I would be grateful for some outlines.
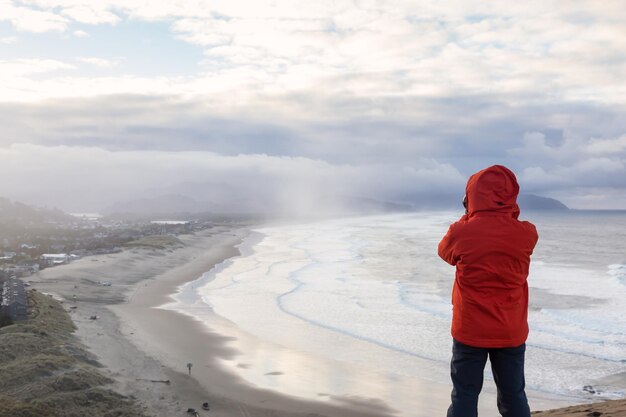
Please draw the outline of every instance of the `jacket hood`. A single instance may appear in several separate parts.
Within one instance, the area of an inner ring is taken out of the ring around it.
[[[472,175],[469,179],[466,188],[468,217],[472,217],[475,213],[482,212],[488,212],[509,213],[513,218],[518,218],[520,211],[516,201],[519,191],[519,187],[514,173],[504,166],[499,165],[495,165],[482,170]]]

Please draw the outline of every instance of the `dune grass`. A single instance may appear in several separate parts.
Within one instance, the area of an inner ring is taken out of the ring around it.
[[[127,243],[123,246],[130,247],[141,247],[157,249],[164,249],[179,246],[183,246],[183,243],[179,239],[174,236],[166,235],[155,235],[151,236],[147,236]]]
[[[142,409],[130,399],[118,394],[106,386],[112,381],[102,374],[94,357],[84,349],[72,334],[75,328],[69,316],[57,301],[36,291],[29,291],[29,318],[24,321],[0,328],[0,417],[81,417],[85,416],[100,417],[145,417]]]

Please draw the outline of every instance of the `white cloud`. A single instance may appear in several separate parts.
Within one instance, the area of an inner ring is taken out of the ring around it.
[[[104,68],[111,68],[117,65],[120,61],[107,59],[96,57],[79,57],[75,59],[78,60],[77,61]]]
[[[565,190],[556,190],[550,195],[554,198],[556,198],[565,203],[571,208],[592,210],[607,209],[623,210],[626,205],[626,194],[621,188],[601,187],[592,187],[588,188],[573,188]]]
[[[238,89],[250,88],[249,73],[258,81],[284,92],[312,90],[335,94],[359,96],[387,96],[392,95],[438,97],[463,94],[510,94],[516,96],[514,105],[557,100],[590,100],[608,103],[624,103],[626,91],[621,75],[626,71],[626,63],[620,58],[626,44],[623,21],[615,18],[617,4],[611,1],[596,3],[554,0],[529,4],[520,7],[489,2],[447,0],[435,2],[389,1],[356,5],[349,0],[312,2],[301,0],[262,1],[232,0],[191,0],[177,4],[167,1],[123,0],[104,0],[96,3],[85,0],[32,0],[27,2],[42,9],[31,12],[46,13],[66,20],[57,13],[86,24],[113,24],[126,17],[138,20],[169,22],[176,37],[205,48],[206,59],[201,69],[219,83],[224,71],[238,67],[240,76],[228,75],[228,83]],[[200,88],[199,94],[212,93],[211,88]],[[188,74],[201,80],[204,74]]]
[[[18,59],[16,60],[0,60],[0,73],[5,82],[8,83],[17,78],[33,74],[38,74],[60,70],[74,69],[74,66],[57,60],[43,59]]]
[[[53,12],[38,10],[23,6],[17,7],[13,6],[10,2],[4,2],[0,3],[0,21],[9,21],[18,31],[22,31],[40,33],[52,31],[64,31],[68,25],[68,20]]]
[[[18,38],[14,36],[10,36],[8,37],[4,37],[0,38],[0,44],[13,44],[17,42],[18,40]]]
[[[547,171],[543,168],[538,166],[529,166],[531,167],[524,168],[519,178],[520,182],[524,184],[527,189],[534,190],[538,189],[540,190],[560,188],[566,186],[571,186],[569,179],[568,177],[563,175],[561,167],[550,167],[553,168]]]
[[[107,10],[106,4],[102,7],[98,7],[98,2],[89,2],[88,4],[76,5],[63,8],[61,14],[81,23],[88,24],[114,24],[120,21],[119,16]]]
[[[58,78],[46,79],[42,81],[24,77],[24,75],[47,72],[59,69],[77,69],[74,65],[48,60],[40,60],[54,63],[54,65],[44,65],[37,60],[0,61],[0,74],[10,75],[11,77],[0,79],[0,88],[2,101],[9,102],[38,102],[45,99],[58,98],[79,98],[87,96],[122,95],[132,94],[147,95],[162,94],[166,95],[185,94],[193,94],[193,84],[186,83],[184,78],[171,78],[163,77],[155,78],[124,76],[118,77],[70,77],[66,75]],[[25,72],[21,72],[19,68],[23,68]]]
[[[77,30],[73,32],[73,35],[78,38],[86,38],[90,37],[89,33],[82,30]]]
[[[572,169],[578,176],[582,176],[596,173],[605,174],[620,174],[625,172],[625,168],[624,161],[618,158],[600,157],[594,158],[587,158],[580,161],[573,166]]]
[[[17,59],[13,60],[0,60],[0,102],[12,102],[28,100],[34,100],[35,97],[41,98],[40,82],[33,79],[33,77],[40,76],[58,71],[74,70],[76,67],[70,64],[56,60],[46,59]]]
[[[621,153],[626,152],[626,134],[617,138],[611,139],[595,138],[591,139],[587,146],[587,150],[592,154],[617,154]]]

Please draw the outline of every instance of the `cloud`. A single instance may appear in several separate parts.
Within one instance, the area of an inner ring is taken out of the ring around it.
[[[532,159],[545,158],[553,160],[560,157],[559,149],[549,146],[546,142],[545,134],[538,132],[526,132],[523,137],[523,147],[519,148],[514,148],[509,151],[509,153],[515,156],[520,156]]]
[[[496,103],[482,102],[480,98],[447,102],[420,100],[388,99],[379,101],[371,99],[332,100],[312,94],[305,97],[250,97],[242,104],[238,95],[232,92],[231,96],[216,94],[199,100],[193,97],[140,95],[107,95],[98,98],[51,100],[33,104],[4,104],[0,113],[0,121],[5,132],[15,132],[4,136],[2,143],[9,144],[15,141],[38,144],[79,146],[87,144],[110,149],[206,150],[225,154],[250,153],[267,153],[271,155],[301,156],[341,163],[408,163],[419,158],[461,158],[476,159],[474,155],[482,155],[481,159],[508,157],[507,149],[521,145],[523,132],[546,122],[542,120],[527,126],[523,125],[529,114],[525,111],[502,112],[497,118],[491,117],[489,107],[503,107]],[[99,84],[95,83],[84,88],[97,89]],[[379,108],[380,112],[367,114],[373,108]],[[548,119],[551,110],[544,109]],[[594,109],[588,109],[586,114],[593,114]]]
[[[82,30],[77,30],[73,32],[73,35],[78,38],[86,38],[90,37],[89,33],[86,32]]]
[[[564,142],[558,147],[547,147],[543,138],[538,135],[530,135],[533,139],[525,141],[525,147],[511,150],[513,156],[523,158],[521,162],[528,166],[522,170],[520,178],[529,191],[551,195],[562,199],[565,203],[578,208],[623,208],[626,201],[626,146],[622,146],[622,138],[608,139],[566,137]],[[597,199],[594,207],[591,196],[605,196]],[[535,146],[530,145],[533,141]]]
[[[562,188],[565,186],[572,186],[570,179],[562,175],[562,172],[559,168],[559,172],[555,172],[551,170],[548,172],[541,167],[535,166],[524,168],[519,177],[520,181],[523,182],[526,187],[532,189],[549,189]]]
[[[147,189],[167,189],[185,182],[208,182],[225,186],[231,191],[230,202],[246,196],[256,199],[256,208],[288,211],[301,208],[321,198],[336,195],[349,195],[380,197],[393,185],[395,192],[428,192],[438,185],[463,182],[463,176],[451,166],[431,160],[416,161],[418,168],[381,165],[352,166],[299,157],[281,157],[258,154],[226,156],[210,152],[109,151],[93,147],[51,147],[23,144],[16,144],[6,148],[0,148],[0,176],[15,179],[0,184],[0,194],[25,201],[34,201],[39,204],[58,205],[67,209],[100,209],[118,199],[135,198]]]
[[[623,210],[626,205],[626,195],[622,189],[609,187],[595,187],[591,188],[569,189],[560,191],[558,190],[553,193],[553,197],[565,201],[574,201],[576,209],[587,209],[591,210],[606,209]]]
[[[61,70],[70,70],[76,68],[72,65],[61,61],[48,59],[18,59],[16,60],[0,60],[0,71],[3,76],[9,79],[13,77],[18,78],[34,74],[38,74]]]
[[[8,37],[4,37],[0,38],[0,43],[3,44],[13,44],[17,42],[18,40],[18,38],[14,36],[10,36]]]
[[[79,4],[63,8],[61,14],[68,17],[77,22],[94,25],[97,24],[115,24],[120,21],[120,17],[106,9],[106,7],[98,7],[96,2],[90,2],[86,4]]]
[[[514,7],[452,0],[422,4],[417,13],[413,1],[384,1],[360,7],[347,0],[336,2],[279,1],[270,3],[238,0],[220,0],[209,3],[191,0],[178,5],[166,1],[104,0],[96,3],[84,0],[33,0],[28,3],[41,9],[27,9],[64,22],[57,30],[67,29],[70,20],[86,24],[114,24],[123,19],[168,23],[175,37],[203,48],[205,56],[200,72],[190,75],[195,80],[180,84],[174,79],[167,80],[179,94],[195,90],[199,95],[212,93],[215,85],[226,85],[233,89],[249,91],[259,89],[272,93],[319,91],[332,95],[383,97],[393,95],[409,97],[444,97],[458,95],[510,94],[523,104],[556,100],[572,101],[589,100],[606,103],[623,103],[626,91],[621,76],[626,70],[626,62],[621,58],[626,42],[622,21],[614,18],[617,6],[612,2],[597,3],[557,1]],[[80,91],[91,95],[90,89],[83,89],[79,76],[71,87],[72,80],[64,79],[68,91]],[[41,97],[50,97],[51,91],[43,85]],[[119,81],[112,77],[108,81],[113,88]],[[52,30],[48,25],[38,25],[41,31]],[[54,89],[55,95],[65,90]],[[187,89],[192,84],[196,89]]]
[[[422,192],[462,188],[463,178],[488,165],[502,162],[517,171],[526,191],[565,197],[568,204],[589,206],[592,196],[626,194],[624,165],[626,160],[626,86],[623,82],[626,42],[621,1],[553,0],[519,4],[453,0],[421,2],[399,0],[374,2],[279,0],[274,2],[234,0],[190,0],[185,2],[130,0],[33,0],[17,3],[0,0],[0,20],[11,22],[19,31],[65,31],[81,38],[88,31],[99,35],[79,42],[82,46],[99,45],[88,55],[73,61],[27,57],[0,61],[3,133],[0,146],[34,146],[33,151],[53,155],[70,154],[77,148],[85,155],[118,164],[122,156],[133,159],[152,151],[169,164],[180,164],[167,152],[184,154],[191,165],[195,153],[220,164],[229,162],[231,178],[248,171],[243,161],[261,170],[272,164],[283,167],[299,163],[318,173],[320,183],[303,173],[311,188],[325,187],[334,178],[349,178],[355,188],[390,200],[415,191],[410,184],[432,184]],[[138,65],[121,65],[103,55],[101,34],[108,32],[94,25],[116,25],[131,37],[135,30],[151,28],[196,48],[198,61],[171,70],[168,51],[146,60],[137,49]],[[296,192],[281,174],[266,181]],[[104,153],[87,154],[89,147]],[[149,71],[140,63],[150,61]]]
[[[8,21],[14,26],[16,30],[21,31],[39,33],[54,31],[64,31],[68,26],[68,20],[61,16],[51,11],[43,11],[24,6],[16,7],[6,0],[0,3],[0,21]]]
[[[626,134],[616,138],[603,139],[601,138],[594,138],[590,140],[587,146],[587,150],[592,154],[614,154],[621,153],[623,154],[626,150]]]
[[[588,195],[599,189],[626,190],[626,149],[610,147],[615,153],[598,153],[598,135],[610,138],[610,132],[624,130],[624,124],[589,122],[586,132],[563,124],[557,135],[551,131],[524,130],[529,116],[543,113],[545,118],[532,122],[542,126],[555,119],[551,108],[518,110],[492,118],[490,108],[498,105],[485,103],[477,109],[478,98],[462,102],[416,104],[413,122],[408,114],[395,120],[388,117],[361,117],[359,110],[364,103],[336,103],[325,111],[345,114],[331,123],[312,116],[294,121],[271,101],[257,107],[228,109],[203,101],[173,96],[125,96],[58,100],[32,104],[3,104],[0,109],[0,123],[3,127],[0,158],[8,178],[19,178],[19,187],[0,190],[18,199],[36,196],[49,204],[66,204],[75,208],[84,195],[98,210],[109,200],[135,196],[143,189],[187,181],[214,181],[229,184],[236,196],[265,194],[275,204],[304,190],[322,190],[331,193],[365,196],[396,201],[462,192],[467,177],[475,171],[496,163],[507,165],[517,172],[523,191],[550,196],[564,196],[564,201],[572,207],[589,204]],[[24,166],[32,165],[48,172],[46,180],[70,183],[66,191],[43,195],[34,191],[42,186],[43,173],[24,172]],[[592,120],[619,120],[621,112],[590,107],[578,110]],[[294,100],[296,115],[310,103]],[[309,196],[297,197],[306,206]],[[394,108],[394,102],[385,102],[384,107]],[[87,172],[94,168],[96,181]],[[92,191],[90,184],[99,184]]]
[[[89,64],[95,66],[105,68],[111,68],[117,65],[119,61],[95,57],[78,57],[74,60],[81,62]]]
[[[5,101],[13,101],[12,98],[19,97],[25,101],[39,95],[39,88],[40,84],[35,79],[44,75],[56,72],[64,72],[68,70],[76,70],[75,66],[58,60],[48,59],[15,59],[11,60],[0,60],[0,90],[4,93],[0,100]]]

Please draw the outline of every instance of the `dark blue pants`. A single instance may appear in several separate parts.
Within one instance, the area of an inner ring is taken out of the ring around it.
[[[486,362],[489,357],[495,383],[497,387],[497,404],[500,414],[504,417],[530,417],[530,411],[525,391],[524,366],[525,344],[510,348],[475,348],[453,340],[453,354],[451,364],[451,375],[453,386],[451,397],[452,402],[448,410],[447,417],[477,417],[478,397],[483,385],[483,375]]]

